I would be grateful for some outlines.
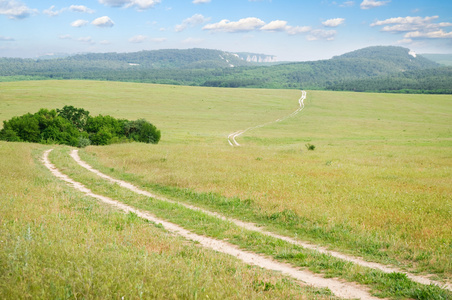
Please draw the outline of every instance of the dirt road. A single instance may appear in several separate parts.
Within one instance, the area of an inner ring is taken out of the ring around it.
[[[278,122],[280,122],[286,119],[294,116],[304,109],[304,99],[305,101],[307,95],[306,91],[302,91],[302,95],[299,100],[299,107],[294,112],[289,115],[279,119],[259,125],[253,126],[248,128],[244,130],[240,130],[232,133],[228,135],[228,141],[231,146],[240,146],[240,145],[236,140],[236,138],[245,133],[249,131],[269,125]]]
[[[54,176],[64,181],[72,187],[82,192],[86,195],[94,198],[117,209],[127,212],[132,212],[136,214],[140,217],[161,225],[167,230],[190,240],[198,242],[204,247],[223,253],[234,256],[239,259],[248,264],[255,265],[269,270],[278,271],[286,275],[290,276],[303,283],[318,288],[329,288],[336,296],[344,298],[375,299],[380,299],[370,295],[365,288],[349,283],[345,283],[336,279],[324,278],[308,271],[300,270],[292,266],[278,262],[258,254],[244,251],[235,246],[224,241],[218,240],[193,233],[173,223],[158,218],[148,212],[141,211],[111,198],[96,194],[82,184],[75,181],[66,175],[60,172],[50,161],[48,156],[52,149],[43,152],[42,161]],[[134,186],[127,183],[123,182],[126,185]]]

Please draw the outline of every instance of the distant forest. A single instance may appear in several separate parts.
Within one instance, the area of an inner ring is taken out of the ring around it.
[[[144,51],[132,53],[92,53],[56,59],[43,59],[39,60],[10,58],[0,58],[0,81],[47,79],[77,79],[119,81],[184,85],[239,88],[244,87],[256,88],[291,89],[315,89],[345,91],[376,92],[427,93],[452,94],[452,67],[441,65],[421,56],[409,54],[409,49],[398,47],[388,47],[378,46],[365,48],[326,60],[268,65],[255,64],[244,61],[236,54],[215,50],[201,49]]]

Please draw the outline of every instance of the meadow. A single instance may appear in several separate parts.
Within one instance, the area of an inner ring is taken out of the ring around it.
[[[452,97],[447,95],[406,95],[308,91],[304,110],[294,117],[248,132],[237,139],[242,147],[231,147],[226,138],[232,132],[279,119],[296,111],[301,92],[296,90],[228,89],[85,81],[31,81],[0,83],[0,121],[42,108],[60,108],[67,104],[83,108],[95,115],[100,114],[129,119],[145,118],[162,131],[162,139],[158,145],[133,143],[99,147],[91,146],[81,150],[80,156],[95,167],[112,176],[126,180],[160,194],[257,224],[284,234],[380,262],[392,264],[411,272],[433,274],[436,279],[450,282],[452,275],[452,138],[451,130]],[[71,220],[91,216],[92,212],[73,208],[87,205],[96,208],[96,227],[86,220],[76,223],[98,240],[93,228],[103,231],[103,207],[79,195],[50,177],[39,163],[38,157],[47,146],[1,142],[2,159],[3,181],[2,202],[11,204],[3,208],[2,221],[9,247],[2,243],[3,258],[8,257],[27,239],[27,230],[44,230],[39,212],[49,215],[52,206],[65,211],[57,214]],[[133,228],[142,226],[153,231],[149,240],[160,246],[161,232],[134,218]],[[284,287],[271,289],[275,293],[291,293],[299,287],[284,279],[271,279],[275,282],[284,282]],[[160,250],[161,255],[175,257],[186,263],[179,255],[170,256],[171,250]],[[143,250],[130,241],[127,252]],[[64,160],[55,154],[56,164],[66,169]],[[121,220],[132,217],[108,212]],[[314,151],[307,150],[306,144],[316,145]],[[202,251],[180,242],[191,251]],[[314,296],[305,290],[307,297],[322,297],[321,293]],[[244,289],[251,293],[250,286],[244,283]],[[212,254],[219,260],[224,259],[220,254]],[[65,223],[64,228],[71,232],[70,225]],[[18,272],[19,264],[10,264]],[[105,241],[98,251],[105,251]],[[28,217],[20,219],[26,209]],[[164,245],[174,244],[172,239]]]

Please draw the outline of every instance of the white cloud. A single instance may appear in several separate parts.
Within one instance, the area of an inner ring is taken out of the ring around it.
[[[83,5],[71,5],[69,8],[71,11],[83,13],[87,13],[91,14],[95,12],[95,11]]]
[[[81,37],[77,39],[80,42],[88,44],[94,44],[94,42],[93,42],[91,37],[89,36],[87,37]]]
[[[186,19],[180,24],[175,26],[175,31],[180,32],[184,30],[188,27],[190,26],[194,26],[202,24],[210,20],[210,18],[206,18],[202,15],[200,14],[196,14],[191,17]]]
[[[355,5],[355,2],[353,1],[346,1],[344,2],[338,6],[342,7],[351,7]]]
[[[253,17],[241,19],[239,21],[233,22],[225,19],[217,23],[212,24],[208,24],[202,28],[205,30],[208,30],[226,32],[242,32],[251,31],[259,28],[265,25],[265,22],[257,18]]]
[[[94,13],[94,10],[90,9],[87,7],[83,5],[71,5],[71,6],[67,8],[63,8],[59,10],[55,10],[55,5],[52,5],[51,7],[45,10],[43,10],[43,13],[52,17],[55,16],[57,16],[64,12],[68,10],[75,12],[86,13],[90,13],[90,14]]]
[[[54,8],[55,10],[55,5],[52,5],[50,8],[43,10],[43,13],[49,16],[54,17],[52,16],[57,16],[63,12],[64,12],[65,9],[57,10],[55,12]]]
[[[439,18],[438,16],[422,17],[409,17],[402,17],[392,18],[380,21],[377,21],[371,24],[372,27],[377,26],[385,26],[380,30],[384,32],[399,33],[405,33],[404,37],[406,41],[410,40],[414,38],[452,38],[452,32],[446,32],[441,28],[448,27],[452,27],[452,23],[446,22],[435,23],[433,22]]]
[[[7,18],[14,19],[23,19],[28,17],[33,14],[37,13],[37,9],[31,9],[28,7],[23,3],[19,1],[13,0],[0,0],[0,15],[5,15],[9,17]]]
[[[77,20],[71,23],[70,25],[73,27],[81,27],[86,25],[90,22],[86,20],[78,19],[80,20]]]
[[[323,22],[322,23],[324,26],[329,27],[336,27],[344,23],[345,21],[345,19],[341,18],[336,18],[334,19],[330,19]]]
[[[287,22],[288,21],[278,20],[274,20],[276,21],[271,21],[271,22],[261,27],[260,30],[269,31],[285,31],[288,29]]]
[[[271,32],[285,32],[290,35],[303,34],[308,34],[307,39],[311,41],[320,40],[334,40],[337,33],[335,30],[314,29],[309,26],[290,26],[287,21],[279,20],[272,21],[267,24],[263,21],[254,17],[247,18],[241,19],[239,21],[233,22],[227,20],[223,20],[217,23],[212,24],[208,24],[203,27],[204,30],[210,30],[216,32],[226,32],[230,33],[241,32],[248,32],[257,30]],[[342,24],[345,20],[340,18],[336,19],[332,19],[324,22],[324,25],[332,27]]]
[[[99,3],[109,6],[114,7],[121,7],[133,1],[127,0],[99,0]]]
[[[400,17],[392,18],[380,21],[377,21],[371,24],[371,26],[378,26],[392,24],[423,24],[434,20],[439,18],[438,16],[426,17],[425,18],[419,17],[413,17],[407,16],[409,17]]]
[[[0,36],[0,41],[14,41],[14,39],[10,37]]]
[[[91,22],[91,24],[92,24],[99,27],[112,27],[114,26],[114,22],[107,16],[103,16],[103,17],[98,18]]]
[[[127,8],[132,7],[137,7],[138,10],[143,10],[148,9],[153,7],[161,2],[160,0],[99,0],[99,3],[109,6],[116,7],[123,7]]]
[[[407,16],[409,17],[402,17],[392,18],[381,21],[377,21],[371,24],[371,26],[393,25],[391,26],[387,26],[383,27],[382,31],[391,32],[405,32],[418,30],[437,29],[444,27],[448,27],[452,26],[452,23],[445,22],[437,23],[432,22],[440,17],[436,16],[426,17],[425,18],[419,17],[413,17]]]
[[[307,37],[308,40],[310,41],[323,40],[327,40],[329,41],[334,40],[335,36],[337,32],[334,30],[330,30],[317,29],[310,31],[308,36]]]
[[[362,0],[364,1],[360,4],[360,8],[363,9],[369,9],[385,5],[389,3],[390,1],[391,0],[386,1],[370,0]]]
[[[191,3],[196,4],[209,3],[212,1],[210,0],[193,0],[193,2]]]
[[[288,28],[286,30],[289,35],[293,35],[307,33],[311,31],[313,29],[309,26],[299,26],[291,27],[293,26],[288,26]]]
[[[60,34],[59,39],[72,39],[72,36],[67,34],[65,35],[61,35]]]
[[[445,32],[441,29],[442,30],[425,32],[416,31],[412,32],[408,32],[404,37],[408,39],[411,38],[436,38],[434,39],[440,38],[438,39],[445,38],[452,38],[452,32]]]
[[[111,42],[107,40],[103,40],[99,42],[101,45],[107,45],[111,44]]]
[[[135,36],[129,39],[129,42],[134,43],[141,43],[147,40],[149,38],[146,36],[142,35],[139,35]]]

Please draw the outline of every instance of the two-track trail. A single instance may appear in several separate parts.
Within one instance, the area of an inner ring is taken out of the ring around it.
[[[132,212],[142,218],[161,225],[167,230],[173,233],[181,236],[189,240],[195,241],[204,247],[223,253],[234,256],[247,264],[255,265],[268,270],[278,271],[295,279],[304,284],[319,288],[329,288],[336,296],[344,298],[373,299],[380,299],[370,295],[365,289],[354,284],[341,282],[341,281],[329,278],[325,278],[307,271],[301,270],[290,265],[278,262],[262,255],[242,250],[235,246],[227,242],[196,234],[187,230],[176,224],[161,219],[156,217],[150,213],[134,208],[119,201],[100,195],[94,193],[81,183],[75,181],[68,176],[60,172],[50,161],[48,156],[52,149],[44,152],[42,159],[43,163],[51,172],[55,176],[81,192],[115,208],[127,212]],[[124,187],[131,184],[125,183]]]
[[[327,279],[307,271],[303,271],[289,265],[280,263],[263,256],[238,249],[237,247],[226,242],[203,236],[198,235],[170,222],[157,218],[148,212],[144,212],[107,197],[94,194],[82,184],[74,181],[56,169],[49,161],[48,156],[50,149],[43,154],[43,161],[46,166],[54,175],[70,184],[70,185],[86,194],[126,212],[133,212],[141,217],[160,224],[169,231],[173,232],[182,236],[187,239],[196,241],[205,247],[235,256],[246,263],[256,265],[266,269],[279,271],[307,284],[320,288],[327,287],[337,296],[346,298],[377,299],[373,297],[363,288],[358,287],[356,284],[351,284],[332,279]],[[88,170],[109,181],[134,192],[143,195],[159,200],[178,204],[187,208],[194,210],[201,211],[206,214],[228,221],[247,230],[254,231],[310,249],[336,257],[363,266],[380,270],[387,273],[394,272],[399,272],[404,273],[413,281],[425,284],[436,284],[452,291],[452,286],[442,284],[431,280],[426,277],[410,274],[394,268],[376,263],[367,262],[359,258],[346,255],[288,237],[269,232],[252,224],[223,216],[217,213],[155,195],[124,181],[113,178],[93,168],[85,162],[82,161],[78,155],[78,150],[73,150],[70,155],[80,165]]]
[[[327,255],[365,267],[379,270],[385,273],[391,273],[395,272],[404,274],[410,279],[415,282],[428,285],[433,284],[452,291],[452,285],[438,282],[430,279],[426,276],[415,275],[397,268],[373,262],[369,262],[357,257],[326,249],[325,247],[318,246],[305,241],[301,241],[290,237],[284,236],[267,231],[251,223],[242,221],[224,216],[216,212],[209,211],[195,206],[171,200],[167,198],[156,195],[148,191],[143,190],[127,182],[113,178],[95,169],[84,161],[82,161],[78,154],[78,150],[72,150],[70,155],[79,165],[105,179],[120,186],[128,189],[136,193],[153,198],[158,200],[177,204],[189,209],[200,211],[206,214],[232,223],[247,230],[253,231],[285,241],[302,247],[307,249],[314,250]]]
[[[228,141],[231,146],[240,146],[240,145],[236,140],[236,138],[245,133],[249,131],[269,125],[278,122],[280,122],[294,116],[304,109],[304,99],[305,101],[307,95],[306,91],[303,90],[300,99],[298,100],[299,104],[299,107],[293,112],[291,114],[277,120],[258,125],[250,127],[244,130],[240,130],[232,133],[228,135]]]

